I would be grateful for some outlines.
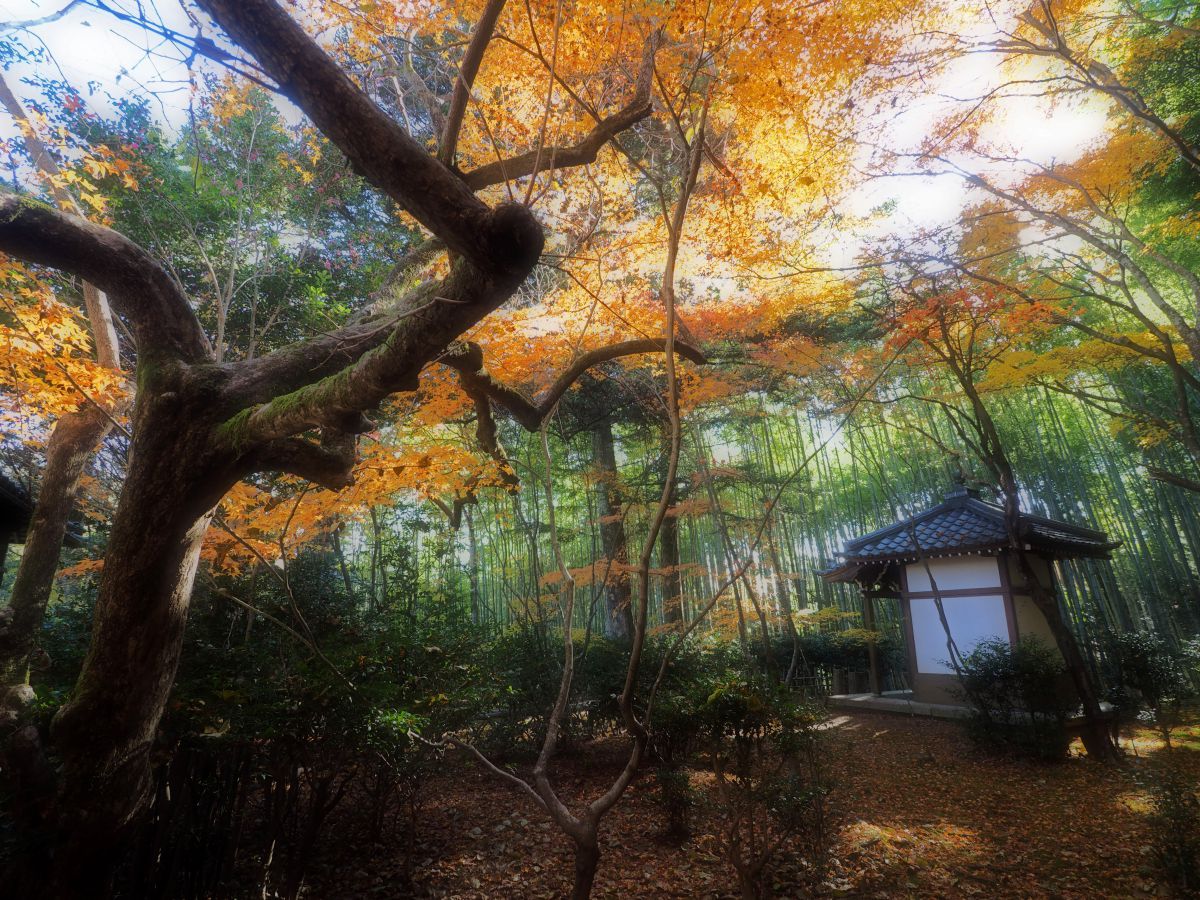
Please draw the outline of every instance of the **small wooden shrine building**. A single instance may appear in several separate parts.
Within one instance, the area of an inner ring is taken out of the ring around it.
[[[5,567],[9,545],[24,543],[34,510],[34,500],[16,483],[0,472],[0,588],[5,584]],[[78,547],[83,546],[82,536],[75,523],[70,523],[64,538],[64,544],[69,547]]]
[[[857,583],[863,590],[864,627],[874,628],[876,599],[899,599],[907,651],[909,694],[904,699],[927,704],[961,705],[953,691],[958,681],[948,660],[946,632],[934,597],[940,597],[948,626],[960,653],[966,655],[983,640],[1002,639],[1012,642],[1031,634],[1056,647],[1049,625],[1029,595],[1029,587],[1012,555],[1001,506],[982,500],[978,492],[960,485],[940,504],[917,515],[846,543],[841,564],[821,574],[830,583]],[[1044,588],[1055,590],[1054,561],[1081,557],[1106,558],[1119,543],[1110,541],[1104,533],[1044,517],[1021,514],[1020,537]],[[876,654],[870,654],[871,694],[880,695],[880,674]]]
[[[23,543],[27,529],[31,519],[33,504],[25,492],[15,483],[0,472],[0,586],[4,585],[5,565],[9,545]]]

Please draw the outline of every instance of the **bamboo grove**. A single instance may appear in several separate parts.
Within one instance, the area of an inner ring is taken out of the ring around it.
[[[871,531],[941,499],[970,457],[936,415],[920,406],[888,416],[835,417],[801,409],[798,404],[754,398],[731,404],[697,428],[685,455],[685,486],[690,495],[677,509],[680,561],[670,566],[656,556],[652,615],[657,628],[670,628],[669,576],[677,571],[685,620],[726,583],[745,554],[753,557],[756,588],[768,600],[773,628],[783,630],[788,608],[799,618],[829,607],[852,612],[859,610],[855,591],[824,583],[818,573],[832,565],[845,539]],[[1000,413],[1007,433],[1014,436],[1025,487],[1037,512],[1056,518],[1093,523],[1124,543],[1112,562],[1066,565],[1060,574],[1077,627],[1099,647],[1106,631],[1151,628],[1182,643],[1195,635],[1197,522],[1194,496],[1186,490],[1145,477],[1143,452],[1115,439],[1105,418],[1085,405],[1043,390],[1004,399]],[[379,511],[352,538],[338,538],[356,592],[367,602],[385,591],[388,579],[420,577],[413,595],[457,604],[488,630],[552,620],[553,576],[544,494],[538,489],[543,467],[532,443],[514,457],[527,487],[516,495],[481,496],[458,534],[447,535],[444,517],[434,508],[402,505]],[[605,476],[593,465],[591,435],[556,441],[554,467],[559,520],[569,522],[568,560],[587,593],[590,626],[603,634],[605,569],[597,498]],[[618,474],[631,544],[642,526],[661,451],[658,433],[633,430],[621,435],[622,467]],[[734,639],[751,608],[742,587],[731,587],[701,625],[702,630]],[[735,543],[732,566],[704,487],[710,476]],[[772,510],[770,543],[754,540],[765,507],[782,488]],[[414,567],[390,572],[381,541]],[[904,426],[910,416],[921,429],[938,435],[947,449],[932,447],[920,432]]]

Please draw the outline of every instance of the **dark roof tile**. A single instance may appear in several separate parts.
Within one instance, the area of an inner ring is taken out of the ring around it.
[[[906,520],[848,542],[842,556],[849,562],[900,560],[925,556],[1000,549],[1009,544],[1002,507],[979,499],[973,492],[958,488],[941,504]],[[1088,556],[1105,558],[1120,542],[1111,542],[1103,532],[1024,513],[1021,517],[1022,537],[1034,550],[1058,557]]]

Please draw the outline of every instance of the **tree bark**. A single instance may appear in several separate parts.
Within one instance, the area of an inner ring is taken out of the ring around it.
[[[152,785],[150,751],[175,678],[201,543],[216,503],[241,475],[232,454],[213,451],[214,399],[209,378],[191,376],[184,366],[163,367],[159,378],[143,374],[134,416],[134,434],[127,475],[113,523],[96,603],[90,647],[71,700],[60,709],[51,726],[52,739],[64,764],[59,803],[61,838],[53,895],[66,898],[103,896],[104,878],[112,871],[114,854],[146,800]]]
[[[802,664],[806,675],[809,667],[803,656],[799,633],[795,623],[788,584],[781,563],[775,539],[774,520],[774,509],[766,522],[766,545],[774,574],[778,604],[785,614],[785,621],[792,651],[788,667],[783,679],[785,684],[791,684]],[[874,627],[864,621],[864,627],[870,628]]]
[[[472,511],[468,506],[464,511],[467,525],[469,546],[468,567],[468,575],[470,590],[470,608],[472,625],[477,626],[481,623],[481,596],[478,555],[478,545],[475,530]]]
[[[633,633],[631,584],[628,571],[628,550],[615,455],[615,444],[611,421],[605,417],[594,424],[592,432],[596,473],[596,498],[603,552],[607,562],[603,589],[604,605],[604,635],[611,640],[628,641]]]
[[[679,521],[677,515],[673,515],[670,508],[678,504],[680,498],[677,484],[664,485],[664,490],[669,491],[668,510],[662,521],[659,537],[659,547],[660,565],[665,571],[663,583],[663,618],[665,623],[675,628],[681,628],[684,620],[683,612],[682,579],[680,573]],[[670,457],[672,436],[669,422],[664,422],[660,434],[663,461]],[[663,476],[667,474],[664,469]]]
[[[575,855],[575,877],[572,894],[572,900],[586,900],[590,898],[600,857],[600,851],[594,836],[590,843],[576,842]]]
[[[347,598],[352,603],[356,602],[351,578],[344,553],[340,537],[342,526],[340,525],[331,532],[331,539]]]
[[[75,412],[62,416],[56,424],[46,447],[46,465],[42,476],[39,494],[28,530],[23,554],[12,589],[7,619],[0,629],[0,678],[5,688],[27,681],[28,657],[35,648],[50,595],[79,482],[90,459],[113,425],[109,416],[95,406],[87,405]]]
[[[664,518],[659,539],[661,567],[665,570],[663,593],[663,612],[664,622],[673,628],[681,628],[684,621],[682,578],[679,569],[681,562],[679,540],[679,518],[674,515],[669,515]]]

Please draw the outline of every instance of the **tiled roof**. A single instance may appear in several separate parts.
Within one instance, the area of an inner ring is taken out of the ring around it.
[[[916,516],[846,543],[842,556],[848,562],[889,561],[1004,548],[1009,544],[1002,507],[981,500],[973,493],[962,487],[952,493],[945,502]],[[1112,542],[1101,532],[1038,516],[1023,514],[1021,518],[1021,538],[1034,550],[1056,557],[1086,556],[1107,558],[1109,552],[1120,544]]]
[[[32,512],[33,504],[23,490],[15,483],[0,472],[0,537],[7,541],[15,542],[23,540]]]
[[[24,543],[34,508],[34,502],[21,486],[0,472],[0,541],[8,543]],[[83,534],[77,522],[73,520],[68,522],[67,530],[64,536],[64,544],[69,547],[83,547]]]

